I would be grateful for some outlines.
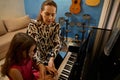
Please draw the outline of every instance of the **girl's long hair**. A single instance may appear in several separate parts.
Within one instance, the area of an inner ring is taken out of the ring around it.
[[[54,6],[56,9],[56,13],[57,11],[57,4],[52,0],[46,0],[46,2],[45,0],[41,6],[41,11],[43,11],[45,6],[49,5],[50,6]],[[40,13],[39,12],[37,19],[37,21],[43,21],[43,19]]]
[[[9,49],[7,53],[5,58],[5,62],[2,66],[2,71],[1,69],[2,76],[8,75],[8,72],[11,66],[15,64],[20,65],[23,60],[25,59],[24,54],[23,56],[23,51],[25,51],[27,57],[26,58],[30,58],[29,55],[29,50],[31,46],[36,45],[36,43],[34,39],[25,33],[18,33],[16,34],[15,34],[13,38],[9,47]]]

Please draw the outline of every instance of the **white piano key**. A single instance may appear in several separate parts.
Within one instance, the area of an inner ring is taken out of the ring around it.
[[[70,73],[74,64],[76,60],[77,54],[76,53],[68,52],[66,56],[60,66],[58,70],[58,75],[57,79],[60,80],[68,80]]]

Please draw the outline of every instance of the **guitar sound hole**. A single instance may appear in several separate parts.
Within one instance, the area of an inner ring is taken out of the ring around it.
[[[75,0],[74,3],[77,4],[77,0]]]

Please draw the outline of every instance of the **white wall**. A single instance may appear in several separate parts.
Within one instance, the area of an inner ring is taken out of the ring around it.
[[[5,19],[6,18],[10,18],[19,17],[25,15],[24,2],[24,0],[0,0],[0,18]]]

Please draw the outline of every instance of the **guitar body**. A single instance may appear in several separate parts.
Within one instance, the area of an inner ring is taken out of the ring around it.
[[[70,7],[70,12],[74,14],[76,14],[80,13],[81,9],[80,2],[82,1],[78,0],[72,0],[72,3]]]
[[[85,0],[86,5],[91,6],[95,6],[99,5],[100,1],[101,0]]]

